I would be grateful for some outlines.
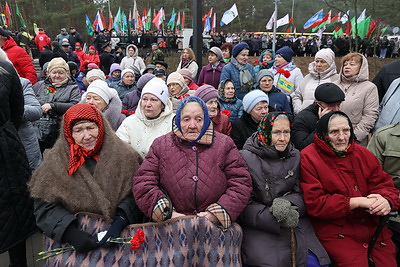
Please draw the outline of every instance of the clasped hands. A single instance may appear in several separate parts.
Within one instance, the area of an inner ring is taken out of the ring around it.
[[[388,200],[383,197],[379,194],[371,194],[366,197],[354,197],[350,199],[350,208],[353,209],[358,208],[362,208],[366,209],[367,212],[373,215],[383,216],[388,214],[391,210],[390,204],[389,204]]]
[[[201,212],[196,214],[196,216],[201,217],[205,217],[211,222],[215,224],[219,222],[218,221],[217,217],[212,214],[211,212],[207,211],[203,212]],[[186,216],[185,214],[179,213],[174,210],[172,214],[171,218],[175,218],[179,217]]]

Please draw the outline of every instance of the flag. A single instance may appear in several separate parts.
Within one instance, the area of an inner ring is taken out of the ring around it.
[[[224,13],[222,17],[220,22],[220,26],[223,26],[228,24],[234,20],[238,15],[238,12],[236,4],[234,4],[231,8],[224,12]]]
[[[185,14],[183,10],[182,20],[181,23],[181,27],[184,28],[185,26],[184,27],[185,23]]]
[[[16,1],[16,15],[18,16],[22,27],[26,28],[27,27],[25,23],[22,15],[18,6],[18,4]]]
[[[121,30],[124,32],[128,32],[128,27],[126,13],[125,15],[124,11],[122,11],[121,18],[121,22],[122,26]]]
[[[2,13],[1,15],[1,19],[3,27],[5,24],[6,26],[6,18],[5,14]]]
[[[103,11],[101,9],[100,14],[100,15],[103,27],[105,27],[106,23]]]
[[[37,24],[35,23],[33,23],[33,28],[34,32],[36,35],[39,34],[39,30]]]
[[[321,9],[316,13],[310,18],[309,18],[303,26],[304,29],[306,29],[312,26],[312,24],[319,20],[321,20],[323,18],[323,14],[324,10],[322,9]]]
[[[289,23],[285,29],[283,30],[285,33],[289,33],[291,32],[293,27],[294,27],[294,19],[292,18],[290,18]]]
[[[326,28],[326,26],[323,26],[319,28],[317,33],[316,34],[321,40],[322,36],[322,35]]]
[[[203,16],[202,21],[205,22],[207,18],[211,17],[213,9],[214,8],[211,8],[208,13]]]
[[[348,21],[346,27],[345,32],[344,32],[347,36],[351,36],[350,35],[352,28],[352,22],[350,21]]]
[[[151,29],[151,16],[152,12],[151,8],[150,8],[147,13],[146,25],[146,29],[147,31]]]
[[[132,11],[133,10],[129,9],[128,19],[129,25],[128,23],[129,27],[133,27],[132,26],[134,27],[134,24],[132,20]]]
[[[86,14],[86,26],[88,35],[92,36],[93,34],[94,33],[92,24],[88,16]]]
[[[158,29],[159,29],[161,24],[162,24],[164,13],[163,8],[160,8],[159,12],[157,14],[154,18],[152,22],[154,23],[157,28]]]
[[[98,10],[95,18],[95,19],[93,23],[93,28],[94,26],[95,30],[99,32],[103,30],[104,28],[104,26],[103,26],[99,11]]]
[[[331,15],[331,11],[329,11],[322,19],[317,21],[311,26],[312,28],[312,32],[316,32],[315,31],[330,23]]]
[[[137,22],[135,23],[136,25],[136,29],[141,30],[143,29],[142,17],[140,15],[138,10],[136,10],[136,14]]]
[[[286,14],[285,16],[278,20],[277,21],[277,28],[281,26],[283,26],[287,24],[289,24],[289,14]]]
[[[215,30],[216,28],[216,13],[214,13],[212,23],[211,28]]]
[[[202,20],[204,23],[203,33],[205,33],[211,31],[211,17],[213,10],[213,8],[211,8],[209,12],[203,16]]]
[[[378,35],[378,38],[385,33],[388,27],[388,26],[389,25],[385,24],[380,31]]]
[[[7,2],[6,3],[5,9],[4,11],[6,22],[7,27],[9,28],[13,25],[12,24],[11,12]]]
[[[109,20],[108,29],[112,29],[113,27],[113,16],[110,9],[109,11]]]
[[[330,23],[326,26],[331,26],[340,21],[341,20],[340,15],[341,17],[341,12],[338,13],[338,14],[331,18]]]
[[[371,21],[370,24],[369,30],[366,36],[367,38],[371,38],[376,32],[377,27],[380,23],[380,20],[376,21]]]
[[[175,22],[177,14],[176,15],[175,11],[173,7],[171,14],[171,17],[167,25],[167,29],[168,29],[173,31],[175,26]]]
[[[270,19],[266,25],[266,30],[269,30],[273,28],[274,18],[275,18],[276,10],[275,10],[272,15]]]
[[[358,24],[364,20],[365,20],[366,16],[366,9],[364,9],[360,15],[357,20],[357,24]]]
[[[132,22],[133,28],[136,29],[139,27],[139,20],[141,20],[141,18],[138,12],[136,1],[137,0],[134,0],[134,5],[132,17],[133,21]]]
[[[343,35],[343,31],[341,27],[339,25],[333,32],[334,37],[336,38],[341,35]]]
[[[368,17],[359,23],[358,22],[357,28],[357,32],[360,37],[360,38],[364,39],[369,31],[369,28],[370,24],[371,16],[368,16]]]
[[[349,10],[344,14],[343,15],[341,19],[340,19],[342,23],[343,24],[347,23],[350,12],[350,10]]]
[[[118,10],[118,11],[114,20],[113,28],[118,32],[120,31],[122,26],[121,19],[121,11],[120,6]]]
[[[181,16],[179,11],[178,13],[178,17],[176,23],[176,28],[175,32],[177,35],[178,31],[180,31],[182,29],[181,24]]]

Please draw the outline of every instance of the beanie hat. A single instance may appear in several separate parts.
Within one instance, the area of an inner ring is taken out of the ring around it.
[[[179,84],[183,89],[185,85],[185,84],[183,76],[178,72],[174,72],[170,74],[167,79],[167,85],[169,85],[171,83],[175,83]]]
[[[323,48],[316,53],[315,58],[315,59],[320,58],[322,59],[330,65],[333,64],[335,64],[335,55],[331,48]],[[335,66],[336,68],[336,65]]]
[[[88,80],[89,82],[90,78],[94,77],[98,77],[103,81],[107,80],[106,79],[105,75],[103,71],[99,69],[93,69],[89,71],[86,75],[87,80]]]
[[[314,94],[316,100],[324,102],[330,104],[330,103],[334,103],[341,102],[345,100],[345,95],[341,88],[335,84],[333,83],[324,83],[317,86],[317,87]]]
[[[112,75],[113,72],[118,70],[122,72],[122,70],[119,64],[117,63],[113,63],[110,68],[110,71],[109,76],[113,76]]]
[[[266,94],[262,91],[258,89],[256,90],[254,90],[246,94],[243,99],[243,103],[244,111],[250,114],[250,113],[254,107],[254,106],[260,102],[265,101],[268,103],[269,103],[269,99],[267,94]]]
[[[64,59],[60,57],[55,57],[57,58],[53,58],[49,63],[47,68],[47,72],[50,73],[53,69],[58,68],[62,68],[66,70],[67,72],[69,71],[69,67],[67,63]]]
[[[99,69],[98,65],[94,63],[89,63],[87,66],[88,69]]]
[[[127,72],[128,74],[128,72],[133,74],[134,76],[135,74],[134,70],[130,68],[127,68],[123,70],[121,74],[121,79]]]
[[[211,85],[205,84],[201,86],[196,90],[195,95],[196,96],[201,99],[206,103],[211,99],[214,98],[218,98],[218,91]]]
[[[260,83],[260,81],[263,77],[268,76],[272,78],[273,80],[274,78],[274,74],[270,71],[266,69],[263,69],[259,71],[256,77],[256,80],[259,85]]]
[[[276,51],[276,55],[281,55],[287,62],[291,62],[293,55],[294,57],[294,53],[293,51],[290,47],[286,46],[283,47]]]
[[[185,69],[180,69],[178,72],[185,78],[189,79],[189,80],[193,81],[193,79],[191,71],[189,69],[183,68]]]
[[[156,76],[155,75],[150,73],[146,73],[140,77],[137,82],[137,86],[138,90],[142,90],[147,83],[152,79]]]
[[[232,54],[232,55],[235,59],[236,57],[243,49],[247,49],[250,50],[249,45],[246,43],[242,42],[237,44],[233,47]]]
[[[223,54],[221,49],[217,47],[214,47],[210,48],[208,52],[212,52],[213,53],[218,57],[218,61],[222,61],[223,59]]]
[[[148,93],[151,94],[155,96],[165,105],[167,105],[169,96],[168,93],[168,89],[164,81],[160,78],[155,77],[148,81],[144,87],[141,94],[141,98],[144,94]]]
[[[94,93],[100,96],[105,102],[108,105],[110,101],[116,93],[116,90],[109,87],[105,81],[101,80],[94,80],[88,87],[86,93]]]

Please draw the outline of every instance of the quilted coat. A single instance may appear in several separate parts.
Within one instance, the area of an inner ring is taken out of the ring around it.
[[[24,105],[23,90],[16,71],[10,63],[4,61],[0,61],[0,253],[6,252],[9,248],[24,240],[36,231],[36,227],[33,212],[33,203],[29,195],[27,187],[27,183],[30,177],[29,165],[23,145],[18,136],[17,129],[22,121],[24,110]]]
[[[216,203],[223,207],[234,222],[246,205],[251,191],[251,179],[246,164],[239,153],[230,137],[214,131],[214,139],[212,145],[202,145],[198,144],[191,146],[177,137],[175,133],[171,132],[154,140],[150,150],[134,178],[133,190],[137,205],[144,212],[146,216],[151,217],[153,209],[159,199],[165,197],[160,185],[168,194],[176,211],[187,215],[196,214],[205,210],[211,204]]]

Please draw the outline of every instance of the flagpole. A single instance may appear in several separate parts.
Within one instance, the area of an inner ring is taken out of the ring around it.
[[[111,18],[110,17],[111,12],[110,5],[110,0],[108,0],[108,6],[109,14],[108,12],[109,20],[109,22]],[[112,29],[108,29],[109,31]]]
[[[294,6],[295,0],[293,0],[292,3],[292,8],[291,17],[293,20],[294,12]]]
[[[276,38],[277,22],[278,5],[278,1],[280,0],[274,0],[275,9],[274,14],[273,31],[273,40],[272,49],[275,54],[276,46]]]

